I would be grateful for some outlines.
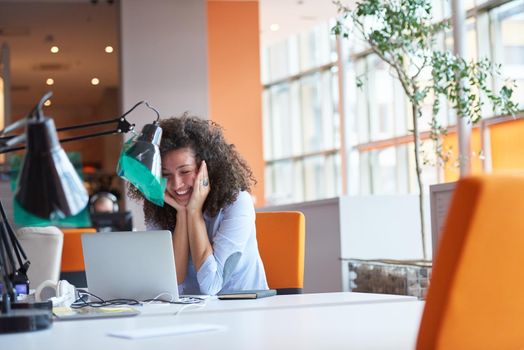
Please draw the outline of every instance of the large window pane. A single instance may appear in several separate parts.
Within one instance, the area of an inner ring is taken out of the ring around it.
[[[311,30],[299,35],[300,55],[300,70],[303,71],[329,63],[337,61],[336,50],[335,37],[331,35],[331,24],[326,22],[316,26]]]
[[[367,70],[367,59],[360,59],[354,63],[355,72],[352,76],[349,72],[348,75],[349,79],[345,97],[350,105],[350,110],[354,110],[354,114],[350,114],[346,117],[349,118],[348,124],[351,131],[350,138],[350,144],[363,143],[370,141],[369,130],[369,108],[368,97],[369,95],[367,86],[357,86],[358,83],[366,83],[367,81],[365,77]]]
[[[304,151],[305,153],[329,150],[339,146],[339,123],[338,104],[336,99],[337,91],[332,91],[338,84],[336,78],[330,70],[304,77],[301,81],[301,89],[302,109],[303,129]]]
[[[369,111],[370,140],[381,140],[393,137],[397,135],[406,133],[406,118],[408,117],[405,107],[405,97],[401,86],[397,79],[392,75],[391,68],[384,61],[373,55],[368,57],[368,64],[369,70],[367,76],[367,80],[363,84],[367,84]]]
[[[301,128],[298,103],[298,86],[295,82],[294,84],[282,83],[271,88],[271,110],[270,123],[271,133],[270,137],[272,145],[271,158],[276,159],[287,157],[300,153],[301,149]]]
[[[267,60],[269,63],[268,73],[266,73],[269,77],[268,79],[270,82],[285,78],[286,77],[298,73],[298,46],[297,37],[293,36],[283,41],[277,43],[270,47],[267,54],[268,56]]]
[[[524,108],[524,9],[524,1],[519,0],[510,3],[494,10],[491,15],[492,25],[492,39],[494,59],[497,62],[502,63],[502,75],[515,80],[517,86],[514,90],[514,97]],[[500,88],[505,82],[499,81],[497,85]]]
[[[373,194],[392,194],[396,193],[397,174],[396,173],[396,155],[394,146],[383,149],[375,150],[370,152],[370,158],[372,173],[372,186]]]
[[[269,53],[269,49],[267,48],[262,48],[260,51],[261,71],[261,80],[262,84],[266,84],[270,82],[270,72]]]
[[[270,204],[275,204],[288,203],[301,200],[302,173],[300,170],[292,160],[286,160],[284,161],[279,161],[274,163],[269,166],[271,170],[271,185],[272,187],[270,193],[267,193],[267,199]]]
[[[281,79],[289,79],[265,90],[264,99],[264,127],[271,131],[263,136],[271,145],[264,148],[268,171],[272,177],[268,185],[274,193],[268,195],[278,203],[324,198],[339,194],[341,189],[339,148],[346,147],[347,191],[352,195],[418,192],[414,165],[413,144],[399,144],[412,128],[411,107],[398,80],[388,66],[374,55],[366,51],[366,44],[353,32],[348,39],[340,39],[343,58],[337,58],[335,37],[328,32],[334,23],[325,23],[296,36],[264,52],[262,56],[262,74],[264,81],[277,82]],[[524,34],[524,0],[509,1],[503,5],[491,0],[464,0],[463,6],[467,9],[489,2],[490,10],[484,7],[468,12],[471,16],[466,20],[467,60],[486,58],[502,65],[502,74],[516,80],[515,98],[524,105]],[[434,167],[436,161],[431,141],[423,141],[422,146],[422,174],[426,192],[429,185],[441,181],[442,171]],[[446,0],[432,0],[434,19],[438,21],[451,17],[451,2]],[[428,96],[423,107],[423,114],[419,121],[419,131],[428,131],[432,113],[433,96]],[[445,126],[456,122],[449,103],[442,99],[439,122]],[[453,51],[453,33],[451,29],[440,34],[435,43],[438,48]],[[339,103],[338,65],[332,63],[338,59],[343,59],[343,103]],[[486,102],[482,111],[483,118],[494,116]],[[343,124],[346,130],[341,130],[339,105],[345,106]],[[488,81],[488,85],[499,89],[506,81]],[[429,70],[418,75],[425,81],[430,82]],[[342,132],[346,143],[340,144]],[[361,88],[355,87],[360,80],[363,84]]]
[[[340,174],[338,157],[338,153],[337,155],[322,156],[322,155],[304,158],[304,186],[305,200],[312,200],[333,197],[339,193],[340,183]]]
[[[307,76],[301,79],[301,87],[302,117],[304,122],[303,129],[304,151],[307,152],[312,152],[321,150],[323,146],[322,131],[321,88],[321,75],[318,73],[313,75]]]

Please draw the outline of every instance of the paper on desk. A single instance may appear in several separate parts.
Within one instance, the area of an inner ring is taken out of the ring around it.
[[[112,317],[137,316],[140,312],[136,309],[128,306],[110,306],[106,307],[100,307],[98,308],[88,307],[77,309],[73,309],[69,307],[53,307],[53,313],[57,320],[66,320],[87,319],[91,318]]]
[[[155,337],[176,335],[214,331],[221,331],[226,330],[226,327],[221,325],[205,324],[186,324],[184,325],[177,325],[161,327],[143,328],[139,329],[125,330],[110,332],[107,334],[110,336],[128,339],[135,339]]]

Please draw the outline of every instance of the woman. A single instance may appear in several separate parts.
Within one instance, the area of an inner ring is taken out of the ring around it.
[[[234,146],[227,143],[219,126],[212,122],[185,115],[178,118],[164,119],[160,123],[163,132],[160,146],[163,176],[167,179],[164,208],[144,200],[144,212],[148,229],[167,229],[173,231],[172,240],[174,249],[178,283],[181,294],[207,294],[212,295],[222,292],[268,288],[263,265],[259,253],[256,239],[254,206],[249,192],[255,180],[249,167],[236,150]],[[138,199],[143,198],[136,188],[131,188],[131,196]]]

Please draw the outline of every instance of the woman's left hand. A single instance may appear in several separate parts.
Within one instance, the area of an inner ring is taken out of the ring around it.
[[[201,212],[205,201],[210,191],[210,183],[207,169],[207,165],[204,159],[201,163],[197,176],[193,185],[193,191],[190,199],[186,207],[188,211],[196,211]]]

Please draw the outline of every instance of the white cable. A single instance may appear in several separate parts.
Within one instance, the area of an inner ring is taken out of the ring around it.
[[[172,315],[177,316],[178,316],[186,309],[190,307],[201,308],[205,307],[207,303],[207,300],[203,300],[203,303],[193,304],[188,304],[184,305]]]
[[[153,298],[153,299],[146,303],[149,304],[156,302],[158,298],[164,295],[168,295],[170,298],[169,302],[173,302],[175,299],[175,297],[170,293],[166,292],[162,292]],[[160,300],[158,301],[165,302],[165,300],[164,300]]]

